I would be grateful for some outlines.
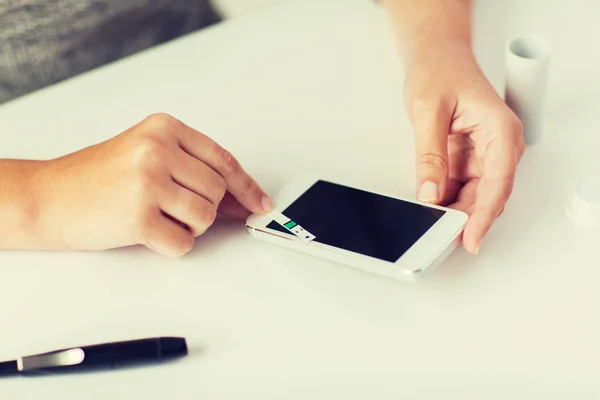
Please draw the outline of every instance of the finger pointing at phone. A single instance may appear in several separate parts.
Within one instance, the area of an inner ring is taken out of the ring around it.
[[[101,250],[138,244],[142,244],[166,256],[174,257],[183,255],[193,247],[194,238],[202,234],[211,226],[219,212],[240,218],[252,213],[264,214],[272,210],[272,202],[252,177],[247,174],[233,155],[205,135],[166,114],[157,114],[151,116],[119,135],[107,141],[61,158],[48,162],[44,169],[47,184],[48,200],[44,221],[42,247],[56,249]]]
[[[240,164],[231,153],[213,141],[208,137],[182,124],[182,128],[179,132],[179,138],[181,142],[182,149],[205,165],[216,171],[226,184],[227,189],[245,209],[259,214],[270,211],[274,206],[269,198],[254,180],[243,169]],[[228,203],[224,207],[223,212],[231,211],[237,213],[230,208],[234,206]]]

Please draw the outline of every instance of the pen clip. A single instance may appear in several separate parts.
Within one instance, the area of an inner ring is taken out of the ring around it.
[[[80,348],[76,348],[38,355],[28,356],[17,359],[17,367],[19,371],[23,372],[46,368],[63,367],[76,365],[82,363],[85,357],[84,351]]]

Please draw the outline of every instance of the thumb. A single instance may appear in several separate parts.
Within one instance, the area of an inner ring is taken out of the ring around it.
[[[444,197],[448,179],[448,138],[452,113],[442,105],[425,107],[421,110],[413,110],[411,117],[415,133],[415,141],[417,156],[416,161],[418,200],[430,203],[439,204]]]

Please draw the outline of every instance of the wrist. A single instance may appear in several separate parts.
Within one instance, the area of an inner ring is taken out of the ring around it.
[[[47,162],[41,161],[8,160],[0,161],[0,169],[3,173],[4,178],[0,185],[0,222],[6,231],[0,238],[0,248],[21,250],[48,249],[47,233],[48,229],[47,208],[48,200],[47,196],[48,186],[45,176]]]
[[[381,0],[387,11],[394,29],[401,56],[405,58],[410,58],[416,52],[426,48],[437,49],[438,43],[449,42],[462,43],[470,48],[472,32],[472,0]]]
[[[28,239],[27,247],[39,250],[53,250],[59,248],[56,239],[53,234],[51,212],[51,206],[52,200],[51,195],[51,162],[47,161],[35,161],[27,180],[24,184],[29,201],[29,205],[24,216],[24,226],[26,235]]]
[[[34,236],[38,248],[42,250],[62,250],[63,248],[58,221],[56,219],[56,200],[54,195],[56,183],[54,180],[54,161],[44,161],[39,163],[32,177],[30,184],[33,188],[31,190],[35,197],[36,201],[35,212],[31,215],[32,236]]]
[[[452,55],[461,54],[462,57],[474,57],[470,40],[470,37],[462,35],[453,35],[441,34],[436,32],[424,31],[414,35],[410,41],[406,45],[402,52],[402,58],[406,67],[412,64],[417,60],[430,59],[436,59],[443,55]]]

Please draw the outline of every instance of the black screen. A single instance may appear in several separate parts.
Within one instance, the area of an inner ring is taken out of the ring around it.
[[[324,181],[318,181],[282,212],[288,217],[316,236],[315,241],[321,243],[390,262],[395,262],[444,215],[446,211],[434,209],[388,197]],[[273,221],[266,227],[282,232],[292,234]]]

